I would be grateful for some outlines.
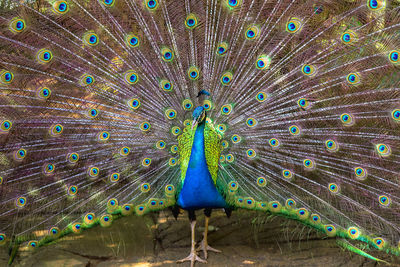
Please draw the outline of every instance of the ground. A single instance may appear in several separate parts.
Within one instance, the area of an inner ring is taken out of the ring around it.
[[[23,251],[19,252],[12,266],[37,266],[46,267],[77,266],[103,267],[116,266],[120,267],[137,266],[177,266],[174,260],[186,257],[190,249],[190,229],[186,214],[179,215],[177,222],[168,211],[157,214],[150,214],[142,217],[130,216],[114,221],[112,226],[108,228],[97,227],[83,231],[81,235],[68,236],[54,244],[38,248],[33,252]],[[257,212],[239,210],[234,212],[229,220],[222,211],[214,211],[210,223],[209,244],[217,249],[222,250],[220,254],[210,252],[207,265],[197,263],[196,266],[205,266],[209,267],[220,266],[320,266],[328,267],[332,266],[377,266],[376,262],[344,250],[336,245],[335,239],[329,239],[297,222],[289,222],[285,218],[273,217]],[[198,211],[196,240],[200,241],[202,237],[204,218],[201,211]],[[8,259],[7,247],[2,247],[0,251],[0,266],[6,266]],[[400,266],[400,259],[379,254],[393,266]],[[189,262],[178,265],[183,267],[190,266]]]

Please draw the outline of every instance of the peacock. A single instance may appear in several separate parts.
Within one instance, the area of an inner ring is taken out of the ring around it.
[[[400,257],[400,0],[52,0],[0,1],[0,244],[10,247],[10,263],[20,247],[34,249],[97,226],[107,227],[120,217],[169,210],[176,216],[183,211],[188,213],[192,236],[189,256],[177,262],[205,263],[209,252],[222,252],[208,245],[207,232],[212,210],[223,209],[227,215],[248,209],[293,220],[336,240],[341,247],[375,261],[382,261],[376,252]],[[196,214],[200,209],[205,215],[204,239],[196,249]]]

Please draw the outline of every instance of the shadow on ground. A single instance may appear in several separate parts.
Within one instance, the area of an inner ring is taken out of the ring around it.
[[[97,227],[84,231],[80,235],[68,236],[54,244],[39,248],[32,252],[20,251],[14,261],[13,266],[37,266],[46,267],[77,266],[95,266],[102,267],[116,266],[120,267],[137,266],[177,266],[174,260],[186,257],[190,249],[190,229],[186,214],[179,215],[177,222],[168,211],[157,214],[151,214],[141,217],[131,216],[116,220],[110,228]],[[207,265],[197,263],[196,266],[230,266],[333,266],[377,266],[376,262],[344,250],[336,245],[335,239],[327,239],[322,235],[296,222],[288,222],[286,218],[270,217],[260,213],[240,210],[232,213],[232,217],[228,219],[222,211],[214,211],[210,222],[209,244],[223,252],[218,254],[210,252]],[[200,241],[202,236],[204,217],[199,210],[197,221],[196,241]],[[7,248],[1,248],[0,253],[0,266],[7,266],[8,257]],[[395,266],[400,266],[399,259],[385,255],[377,255]],[[178,265],[183,267],[190,266],[189,262]]]

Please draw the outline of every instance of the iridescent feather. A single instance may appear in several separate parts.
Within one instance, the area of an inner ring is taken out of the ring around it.
[[[145,0],[137,1],[115,0],[50,0],[46,1],[0,1],[0,243],[11,247],[26,246],[33,250],[69,234],[78,233],[98,225],[108,227],[121,216],[140,215],[176,206],[179,194],[185,181],[197,128],[192,128],[193,112],[200,105],[207,113],[203,134],[206,163],[213,185],[231,210],[250,209],[288,218],[337,239],[340,246],[378,262],[375,250],[400,257],[400,192],[399,188],[400,134],[400,6],[398,1],[381,0],[265,1],[228,0],[186,1]]]

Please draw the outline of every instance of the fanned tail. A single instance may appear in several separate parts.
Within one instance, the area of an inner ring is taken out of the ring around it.
[[[399,256],[400,225],[399,190],[400,70],[400,6],[398,1],[331,0],[317,1],[246,1],[242,0],[172,1],[146,0],[140,1],[104,0],[94,1],[24,1],[0,12],[0,185],[0,243],[25,244],[33,248],[49,243],[65,235],[98,225],[109,226],[114,219],[131,214],[140,215],[174,205],[184,177],[178,165],[189,162],[178,149],[178,135],[182,141],[190,134],[193,107],[201,103],[206,111],[210,133],[220,134],[222,148],[205,147],[209,160],[220,156],[219,168],[211,166],[216,185],[231,207],[261,210],[299,221],[328,235],[347,240],[338,242],[345,248],[377,261],[363,249],[374,248]],[[196,98],[203,89],[211,95],[202,103]]]
[[[238,23],[256,18],[258,24],[246,26],[241,33],[242,39],[230,46],[240,45],[239,52],[234,51],[230,55],[233,60],[240,54],[242,61],[237,66],[231,83],[228,88],[220,87],[225,92],[219,95],[219,115],[213,122],[225,136],[223,143],[225,150],[221,157],[220,176],[226,186],[224,191],[233,206],[267,211],[297,220],[327,234],[365,243],[369,246],[398,256],[399,224],[398,155],[399,141],[398,135],[399,91],[398,51],[399,43],[399,5],[378,0],[376,10],[371,6],[373,1],[335,2],[324,1],[318,4],[278,1],[270,5],[266,3],[258,8],[243,2],[236,16]],[[349,245],[345,247],[364,256],[369,255]],[[270,10],[281,10],[278,17],[270,16]],[[246,34],[253,31],[257,34],[253,41]],[[246,57],[241,54],[241,49],[246,51]]]

